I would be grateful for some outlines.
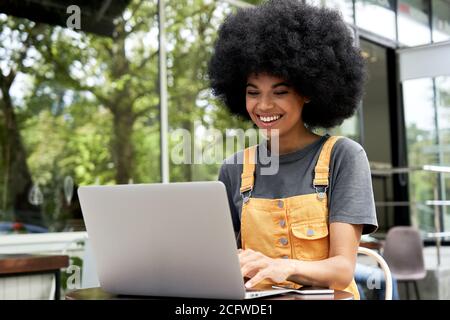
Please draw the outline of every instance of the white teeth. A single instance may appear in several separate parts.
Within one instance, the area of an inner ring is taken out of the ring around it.
[[[260,116],[261,121],[266,122],[271,122],[277,120],[282,116],[279,115],[275,115],[277,116],[265,117]]]

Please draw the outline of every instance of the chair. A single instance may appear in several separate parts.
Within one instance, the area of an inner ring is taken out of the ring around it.
[[[409,282],[413,282],[416,296],[417,299],[420,299],[419,291],[417,285],[417,280],[425,279],[426,273],[423,254],[423,243],[419,232],[416,228],[409,226],[398,226],[390,229],[387,233],[383,251],[383,256],[397,280],[405,283],[406,293],[407,298],[409,301]]]
[[[100,284],[97,273],[97,266],[93,251],[89,239],[85,239],[85,249],[83,257],[82,277],[81,288],[89,288],[100,287]]]
[[[392,284],[392,277],[390,269],[388,265],[381,255],[380,255],[376,252],[374,250],[363,247],[359,247],[357,252],[360,254],[363,254],[371,257],[377,261],[384,273],[385,279],[386,288],[385,289],[385,300],[392,300],[393,291]]]

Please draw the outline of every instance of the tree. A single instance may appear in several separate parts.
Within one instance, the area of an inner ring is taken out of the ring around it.
[[[131,2],[130,6],[115,20],[115,28],[112,38],[104,38],[94,35],[69,35],[67,30],[61,28],[47,29],[48,34],[40,44],[40,51],[46,61],[53,63],[54,69],[51,79],[45,74],[39,75],[43,81],[54,81],[64,84],[68,88],[78,91],[86,91],[92,93],[100,104],[111,112],[113,124],[113,138],[110,146],[115,168],[115,182],[120,183],[128,183],[133,177],[135,147],[133,143],[133,127],[137,119],[143,116],[147,116],[157,108],[157,101],[151,92],[156,92],[157,84],[157,51],[144,45],[145,37],[150,37],[149,32],[156,27],[156,6],[155,1],[136,1]],[[130,40],[139,44],[134,50],[128,50],[126,46]]]
[[[174,129],[182,128],[191,133],[191,150],[201,145],[203,137],[199,136],[195,131],[195,122],[206,128],[214,127],[220,130],[228,128],[248,128],[249,124],[232,116],[222,105],[212,97],[207,76],[207,65],[212,53],[213,45],[217,35],[218,27],[225,17],[235,9],[226,3],[218,1],[190,0],[173,0],[167,2],[166,12],[167,18],[167,34],[169,51],[167,56],[168,62],[169,117],[170,127]],[[218,165],[194,165],[190,164],[176,165],[171,164],[171,181],[185,181],[217,179]]]
[[[27,152],[22,140],[20,129],[15,111],[15,107],[13,99],[11,95],[11,89],[17,78],[18,74],[26,68],[25,63],[40,31],[40,26],[28,21],[21,19],[8,19],[4,17],[0,17],[0,44],[10,43],[8,47],[4,46],[1,48],[2,60],[3,64],[0,67],[0,87],[1,91],[0,110],[1,149],[2,153],[1,166],[3,173],[0,179],[3,182],[0,209],[5,213],[10,206],[15,206],[17,211],[36,211],[36,207],[32,206],[28,200],[28,193],[33,184],[32,179],[27,163]],[[17,45],[19,41],[22,45]]]
[[[39,185],[44,199],[41,206],[46,224],[54,231],[65,229],[65,219],[73,218],[76,207],[64,198],[64,181],[71,176],[77,185],[160,181],[159,152],[158,31],[156,1],[133,0],[128,7],[115,21],[115,29],[112,38],[72,31],[56,26],[41,25],[12,17],[2,18],[13,32],[17,29],[30,40],[28,49],[20,42],[15,51],[28,50],[19,74],[27,79],[27,86],[19,82],[23,97],[14,107],[16,127],[15,136],[20,137],[23,147],[21,173],[28,173],[28,185],[24,188],[26,196],[33,184]],[[242,127],[247,128],[249,124],[231,116],[222,105],[211,96],[206,69],[219,24],[233,8],[227,3],[204,0],[172,0],[167,3],[168,72],[170,129],[185,128],[195,137],[194,123],[200,123],[204,128],[215,127],[219,129]],[[171,166],[171,181],[209,180],[217,178],[218,164],[197,166],[191,165]],[[2,158],[0,168],[3,178],[6,158],[6,131],[2,130],[0,136]],[[8,186],[0,185],[0,191],[7,190],[10,195],[11,186],[17,182],[15,173]],[[0,128],[5,122],[5,113],[2,108],[0,115]],[[18,207],[10,201],[3,207],[14,210]],[[6,40],[5,50],[12,50]],[[30,205],[24,196],[20,201]],[[1,32],[0,36],[4,37],[9,34]]]

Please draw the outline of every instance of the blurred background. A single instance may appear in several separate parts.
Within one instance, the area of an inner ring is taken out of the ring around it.
[[[261,1],[225,0],[70,0],[0,0],[0,252],[6,260],[13,254],[28,255],[41,254],[69,256],[69,262],[61,265],[61,283],[54,281],[27,298],[52,296],[56,291],[95,285],[88,271],[96,270],[93,263],[86,267],[89,255],[88,242],[76,192],[79,186],[94,184],[114,184],[216,180],[220,164],[174,164],[168,156],[177,141],[170,140],[170,133],[180,128],[190,131],[193,144],[202,142],[206,129],[251,128],[252,124],[233,117],[210,93],[206,72],[217,30],[226,15],[238,8],[256,4]],[[427,276],[418,282],[423,298],[450,299],[450,252],[447,241],[450,237],[450,65],[450,0],[305,0],[313,5],[331,7],[340,11],[368,63],[369,77],[365,95],[357,114],[329,133],[344,135],[363,145],[370,161],[380,229],[364,242],[381,251],[388,233],[394,226],[411,226],[420,232]],[[27,284],[16,274],[0,270],[0,281],[6,281],[0,298],[21,298]],[[72,4],[79,8],[80,24],[70,27],[73,12],[69,8]],[[226,150],[224,157],[236,151]]]

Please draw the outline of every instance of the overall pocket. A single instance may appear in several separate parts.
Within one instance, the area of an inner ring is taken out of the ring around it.
[[[295,258],[302,260],[307,260],[311,261],[316,260],[320,260],[328,258],[329,252],[329,232],[326,220],[315,220],[311,221],[308,221],[297,223],[291,225],[292,238],[294,249]]]

